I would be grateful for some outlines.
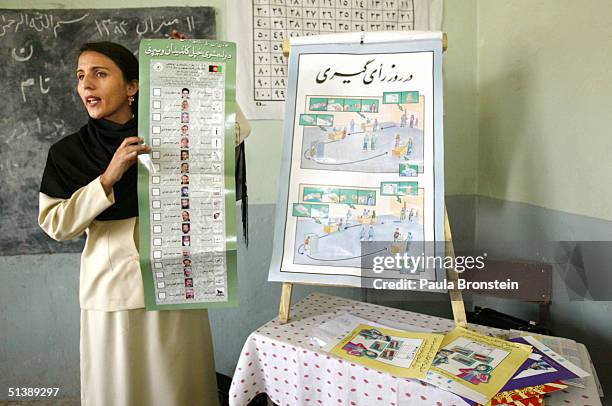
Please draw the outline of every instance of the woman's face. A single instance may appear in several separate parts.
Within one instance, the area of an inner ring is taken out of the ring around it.
[[[109,58],[102,54],[92,51],[85,51],[78,57],[77,76],[78,81],[77,90],[89,115],[95,119],[105,119],[122,124],[130,120],[132,113],[127,97],[135,95],[138,90],[138,81],[135,80],[129,83],[125,82],[122,72],[118,66]]]

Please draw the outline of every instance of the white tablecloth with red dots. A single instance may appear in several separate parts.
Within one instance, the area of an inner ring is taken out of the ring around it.
[[[381,405],[398,406],[411,405],[462,406],[466,404],[461,398],[449,392],[413,379],[400,378],[334,357],[321,350],[310,338],[310,332],[324,321],[328,320],[338,313],[348,312],[356,316],[375,321],[382,319],[439,331],[451,330],[455,323],[450,320],[317,293],[313,293],[291,308],[290,323],[282,325],[277,318],[265,324],[250,335],[245,343],[234,374],[229,396],[229,405],[234,406],[247,405],[257,394],[265,392],[275,404],[280,406],[323,405],[341,405],[364,406]],[[594,379],[590,379],[585,389],[570,387],[547,398],[545,405],[601,405]],[[504,330],[479,327],[495,334]]]

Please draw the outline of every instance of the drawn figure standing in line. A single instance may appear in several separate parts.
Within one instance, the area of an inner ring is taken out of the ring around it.
[[[406,219],[406,208],[404,204],[400,212],[400,222],[404,222]]]
[[[363,143],[363,151],[367,151],[368,150],[369,138],[367,134],[364,136]]]
[[[416,214],[414,208],[411,208],[408,216],[408,221],[411,222],[412,222],[414,217],[415,217]]]
[[[407,151],[407,155],[411,155],[413,151],[413,138],[411,137],[409,137],[408,142]]]
[[[350,209],[348,209],[346,215],[346,225],[348,226],[352,218],[352,214]]]
[[[355,123],[354,119],[351,119],[349,127],[350,131],[350,135],[351,134],[355,132]]]
[[[492,367],[488,365],[484,364],[480,364],[473,368],[459,368],[460,373],[457,376],[475,385],[477,385],[482,382],[482,383],[486,383],[490,380],[491,376]]]
[[[365,240],[365,236],[366,232],[365,227],[363,224],[360,231],[360,241],[364,241]]]
[[[367,199],[367,205],[374,205],[374,197],[372,193],[369,193]]]
[[[376,141],[376,137],[375,133],[372,133],[370,145],[370,148],[372,151],[375,150]]]
[[[393,240],[394,242],[398,242],[400,238],[401,234],[399,230],[399,228],[396,228],[393,235]]]
[[[304,240],[304,250],[307,255],[310,255],[310,237],[308,234]]]
[[[370,225],[368,232],[368,241],[373,241],[374,237],[374,228],[371,226]]]
[[[407,112],[404,112],[401,117],[400,120],[400,128],[406,127],[407,120],[406,113]]]
[[[395,137],[395,143],[394,147],[397,148],[400,146],[400,135],[398,132]]]
[[[410,119],[410,128],[413,128],[415,124],[415,117],[412,113]]]
[[[374,122],[373,127],[373,131],[378,131],[379,129],[379,123],[377,119],[375,119]]]

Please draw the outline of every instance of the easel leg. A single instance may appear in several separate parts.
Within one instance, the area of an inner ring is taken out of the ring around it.
[[[449,291],[454,320],[456,325],[467,328],[467,317],[461,291],[457,289],[453,289]],[[445,246],[446,250],[445,255],[455,258],[454,246],[452,240],[452,235],[450,225],[446,208],[445,207],[444,219],[445,239],[446,242]],[[453,269],[447,269],[447,280],[455,282],[455,287],[458,279],[457,272]]]
[[[293,284],[289,282],[284,282],[282,285],[282,289],[280,301],[279,312],[279,319],[283,325],[288,322],[290,315],[291,298],[293,286]]]

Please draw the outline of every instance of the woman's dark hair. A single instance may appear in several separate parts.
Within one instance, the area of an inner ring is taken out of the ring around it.
[[[119,44],[106,41],[98,42],[85,43],[80,47],[78,56],[87,51],[93,51],[104,55],[113,61],[120,69],[126,82],[139,79],[139,64],[138,60],[130,50]],[[137,106],[138,94],[137,92],[134,96],[134,102],[131,106],[134,113],[136,114],[138,110]]]

